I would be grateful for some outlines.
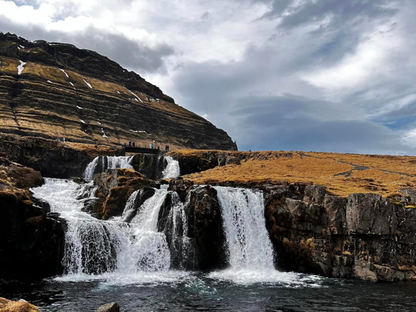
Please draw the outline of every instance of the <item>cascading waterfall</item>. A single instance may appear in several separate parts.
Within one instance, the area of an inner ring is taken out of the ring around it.
[[[216,187],[217,192],[222,211],[222,215],[224,222],[224,228],[227,244],[229,256],[229,261],[232,268],[245,268],[270,269],[274,268],[273,259],[273,248],[265,226],[264,207],[264,203],[263,194],[259,191],[225,187]]]
[[[48,201],[53,212],[58,212],[67,222],[63,263],[67,280],[89,279],[95,276],[99,278],[112,278],[119,281],[128,283],[132,281],[147,279],[169,280],[170,278],[182,276],[186,273],[169,271],[170,265],[170,255],[165,234],[157,232],[157,221],[160,208],[163,203],[168,192],[166,187],[156,190],[154,195],[145,201],[142,206],[138,208],[138,212],[130,223],[122,222],[130,210],[134,209],[134,202],[140,191],[134,192],[127,202],[125,212],[122,217],[107,221],[97,220],[87,213],[82,211],[85,201],[93,199],[96,191],[92,186],[92,182],[85,184],[78,184],[70,180],[46,178],[43,186],[32,189],[35,197]],[[155,273],[161,273],[156,277]]]
[[[95,198],[96,188],[91,181],[82,185],[70,180],[45,178],[45,185],[32,189],[35,197],[48,201],[53,212],[58,212],[67,223],[63,263],[66,275],[57,279],[63,281],[81,281],[93,279],[104,279],[107,284],[125,285],[123,284],[175,281],[190,274],[183,271],[171,271],[170,266],[192,269],[195,257],[194,240],[188,237],[188,228],[187,213],[190,203],[191,193],[189,193],[184,203],[180,201],[178,193],[167,190],[167,185],[154,190],[154,195],[146,200],[140,207],[135,207],[137,197],[143,195],[143,189],[133,193],[128,200],[122,216],[107,221],[99,220],[83,211],[84,205]],[[304,283],[301,275],[293,273],[283,273],[275,270],[273,262],[274,255],[271,242],[265,226],[263,193],[260,191],[219,186],[215,187],[222,212],[222,216],[230,267],[226,270],[209,273],[210,278],[229,281],[239,284],[249,284],[261,282],[282,283],[299,285]],[[167,225],[165,229],[169,235],[157,231],[160,210],[169,193],[171,199]]]
[[[179,163],[176,159],[175,161],[171,156],[164,156],[165,160],[167,161],[167,165],[165,169],[163,170],[162,174],[164,179],[172,178],[176,178],[180,176],[180,168]]]
[[[118,256],[119,265],[118,270],[131,272],[146,271],[165,271],[169,269],[170,265],[170,252],[167,243],[165,234],[157,232],[157,222],[160,208],[164,201],[168,192],[166,187],[156,190],[154,195],[145,201],[136,215],[130,222],[131,238],[127,245],[123,246]],[[133,203],[138,195],[140,191],[136,191],[129,199],[122,217],[125,219],[134,207]]]
[[[186,213],[186,209],[190,202],[190,192],[188,195],[184,203],[180,201],[179,195],[175,192],[171,192],[171,208],[169,217],[172,222],[172,226],[171,245],[173,250],[176,257],[175,261],[177,266],[182,269],[188,268],[195,269],[195,250],[193,242],[188,236],[188,222]]]
[[[87,166],[84,172],[84,179],[88,181],[92,180],[95,173],[103,172],[108,169],[124,168],[129,169],[133,169],[131,163],[134,156],[98,156],[93,159]]]
[[[262,192],[249,189],[216,186],[217,194],[221,208],[230,268],[225,270],[211,273],[209,277],[229,280],[241,284],[249,284],[259,282],[277,282],[292,283],[299,278],[295,273],[286,273],[277,271],[274,266],[274,254],[272,244],[266,229],[264,213],[264,200]]]

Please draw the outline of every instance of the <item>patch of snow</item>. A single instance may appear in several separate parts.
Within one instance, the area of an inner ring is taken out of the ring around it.
[[[135,95],[136,100],[140,101],[142,104],[143,102],[139,96],[138,96],[134,93],[128,89],[126,87],[126,90],[132,94],[134,97]]]
[[[68,79],[69,77],[69,76],[64,69],[60,69],[60,71],[61,71],[65,74]]]
[[[102,133],[103,133],[102,137],[104,138],[108,138],[108,137],[105,133],[104,129],[102,127],[101,129]]]
[[[53,82],[49,80],[47,80],[47,82],[53,84]]]
[[[120,91],[117,90],[116,92],[119,94],[120,94]]]
[[[89,83],[84,79],[83,78],[84,83],[90,88],[92,89],[92,87],[90,83]]]
[[[147,135],[147,132],[145,131],[138,130],[134,130],[130,129],[131,132],[138,133],[146,133]]]
[[[97,121],[97,124],[101,126],[103,124],[101,122]]]
[[[26,64],[27,63],[20,60],[20,65],[17,66],[18,75],[21,75],[22,71],[23,73],[24,67]]]
[[[72,82],[68,82],[73,86],[74,88],[74,84]]]
[[[83,108],[77,105],[77,108],[81,110],[83,109]]]
[[[87,123],[83,120],[81,119],[80,119],[81,122],[85,124]]]

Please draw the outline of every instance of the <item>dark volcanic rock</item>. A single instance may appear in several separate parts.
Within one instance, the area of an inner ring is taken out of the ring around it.
[[[416,227],[416,210],[412,208],[406,208],[407,200],[393,203],[377,194],[352,194],[346,199],[327,194],[323,196],[322,187],[307,186],[304,190],[303,200],[299,200],[299,196],[290,191],[290,187],[281,186],[277,188],[265,189],[266,207],[266,225],[277,254],[277,265],[282,269],[308,273],[313,273],[335,277],[353,277],[373,281],[386,281],[407,280],[416,275],[416,256],[414,252],[416,245],[416,238],[414,234]]]
[[[13,161],[17,162],[41,172],[42,176],[60,178],[81,177],[88,164],[92,159],[100,154],[121,155],[123,149],[106,147],[99,150],[95,145],[86,145],[86,149],[76,149],[69,146],[67,144],[55,141],[37,138],[20,138],[16,136],[0,136],[0,156],[4,156]]]
[[[40,174],[32,169],[24,167],[18,164],[8,162],[2,159],[0,166],[0,182],[3,186],[0,193],[0,278],[10,279],[31,280],[38,279],[59,274],[62,272],[61,260],[63,255],[65,222],[59,216],[48,213],[50,207],[46,203],[32,200],[27,188],[38,186],[43,182]]]
[[[209,186],[205,187],[198,186],[193,188],[191,182],[181,179],[171,180],[170,189],[175,191],[167,196],[159,212],[158,227],[158,231],[163,232],[166,234],[168,244],[171,251],[171,260],[173,268],[196,270],[196,269],[207,270],[223,268],[227,265],[225,251],[225,240],[220,206],[217,197],[217,193],[215,189]],[[182,196],[186,196],[184,200],[180,200]],[[184,215],[180,214],[182,210]]]
[[[94,184],[98,186],[97,194],[98,200],[93,206],[92,211],[95,216],[101,219],[107,219],[114,216],[120,216],[123,212],[127,201],[133,192],[140,189],[145,189],[136,199],[135,206],[137,209],[145,200],[153,195],[154,191],[149,189],[149,187],[158,187],[154,181],[146,178],[144,175],[131,169],[110,169],[103,173],[95,175],[94,180]]]

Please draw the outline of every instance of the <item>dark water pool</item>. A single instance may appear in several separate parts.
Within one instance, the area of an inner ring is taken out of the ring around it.
[[[115,283],[109,280],[71,281],[47,280],[31,285],[16,287],[9,287],[0,290],[0,296],[12,299],[18,299],[23,298],[40,307],[42,311],[95,311],[100,305],[114,301],[119,303],[122,311],[378,311],[416,311],[416,283],[376,283],[348,280],[317,278],[309,279],[307,275],[301,282],[296,284],[284,283],[257,283],[246,285],[240,285],[215,278],[210,275],[200,273],[196,273],[178,278],[174,281],[161,281],[149,283],[144,282],[123,284]]]

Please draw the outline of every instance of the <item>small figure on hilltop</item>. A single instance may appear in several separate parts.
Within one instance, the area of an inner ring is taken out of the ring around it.
[[[129,147],[131,147],[131,141],[129,141]]]
[[[132,146],[135,147],[135,142],[132,142]]]

